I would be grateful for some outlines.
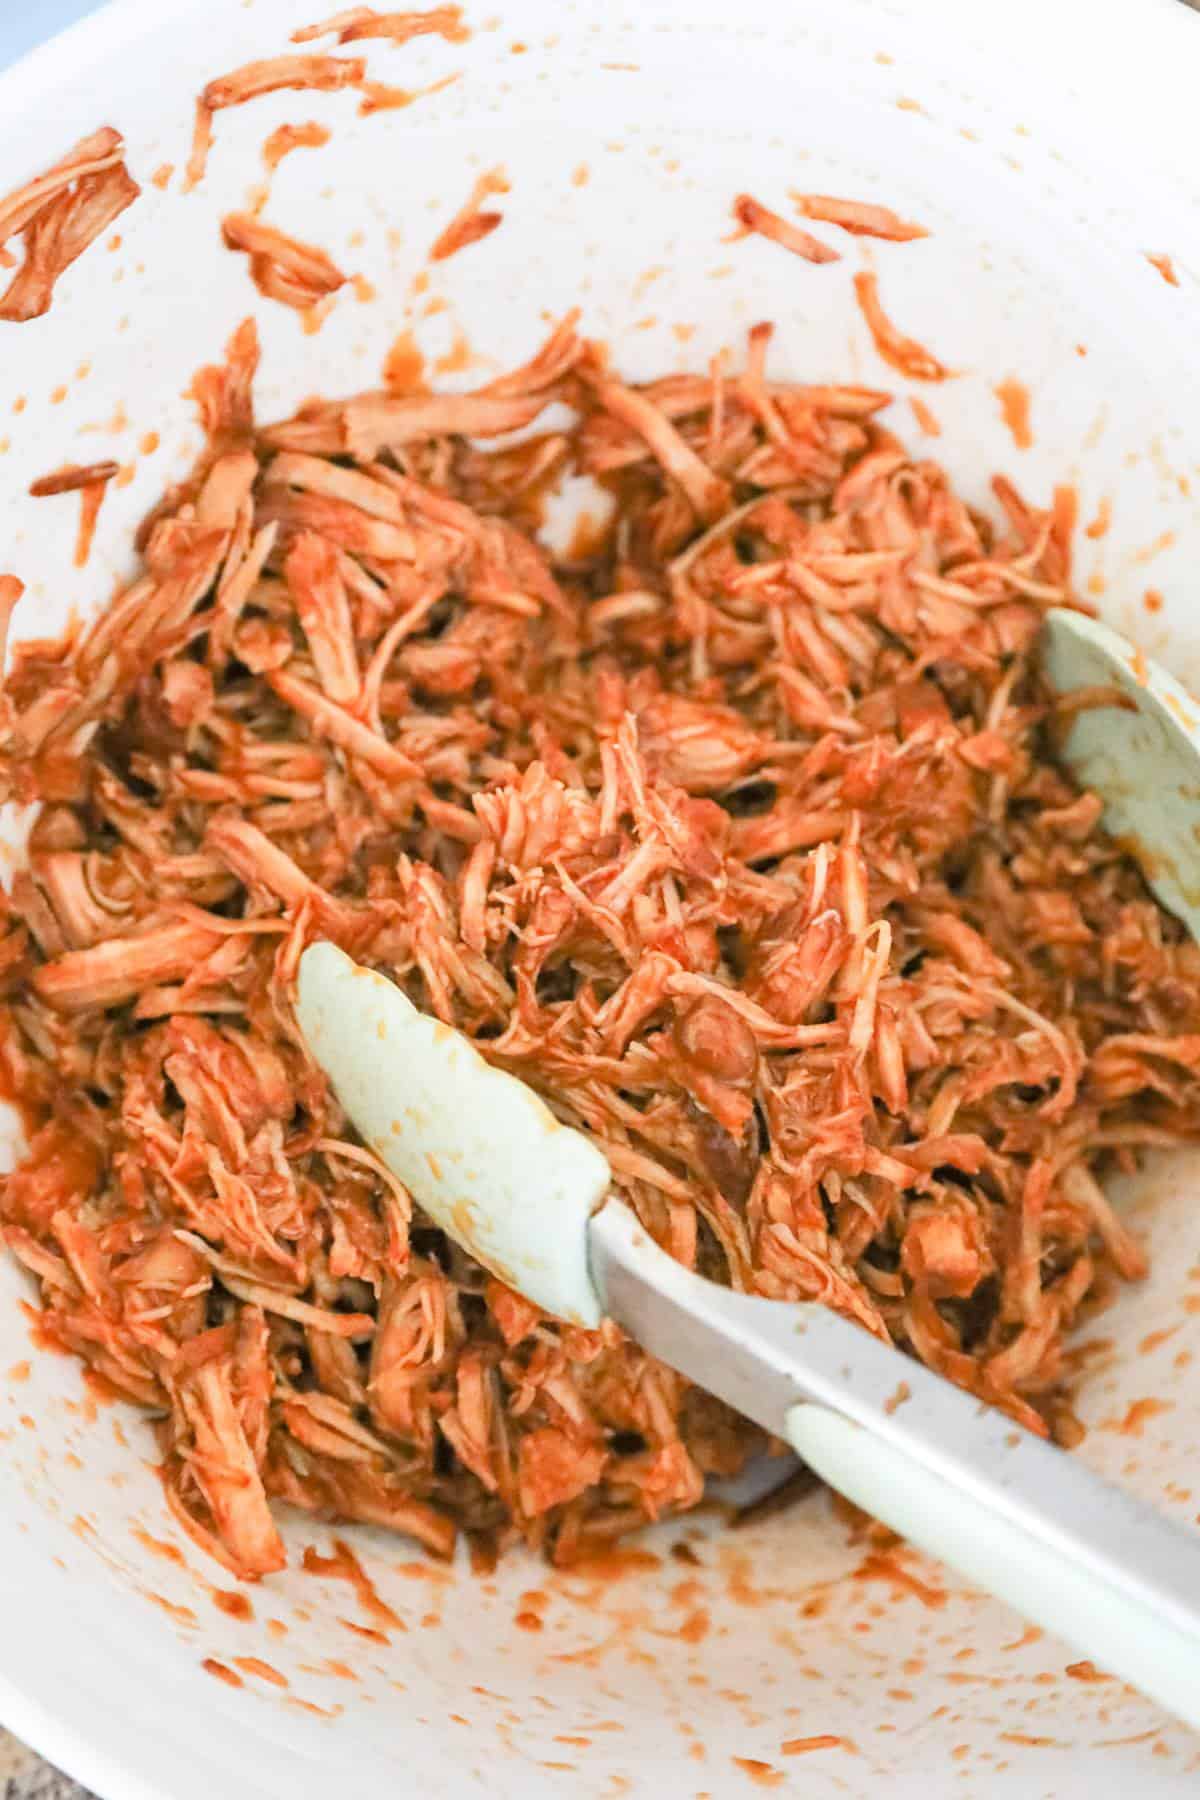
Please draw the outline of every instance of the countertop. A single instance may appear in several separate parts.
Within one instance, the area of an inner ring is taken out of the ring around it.
[[[87,1791],[53,1769],[0,1728],[0,1781],[3,1785],[3,1800],[96,1800]]]

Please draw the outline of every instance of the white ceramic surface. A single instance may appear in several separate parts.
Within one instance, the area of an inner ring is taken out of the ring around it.
[[[460,69],[461,81],[411,108],[359,119],[353,95],[277,95],[221,117],[206,183],[182,193],[192,97],[207,77],[284,48],[289,30],[322,14],[321,0],[120,0],[0,79],[0,187],[18,181],[103,120],[123,128],[146,196],[66,277],[47,320],[0,330],[0,560],[30,582],[17,629],[38,634],[103,598],[126,565],[130,525],[193,453],[199,436],[183,389],[249,310],[265,336],[261,411],[372,382],[396,332],[410,326],[432,359],[447,354],[462,385],[529,352],[550,317],[576,302],[631,375],[697,364],[762,316],[779,322],[773,365],[783,374],[890,382],[852,306],[850,275],[871,263],[889,310],[961,375],[922,394],[944,426],[935,448],[976,498],[999,467],[1039,499],[1056,479],[1076,482],[1085,523],[1108,497],[1112,528],[1081,543],[1081,571],[1110,619],[1186,680],[1200,675],[1200,361],[1195,350],[1200,284],[1200,20],[1165,0],[1009,0],[1000,8],[943,0],[613,0],[481,0],[468,45],[367,46],[375,75],[408,88]],[[1068,1652],[916,1559],[871,1565],[821,1498],[732,1538],[707,1521],[662,1532],[646,1546],[662,1560],[608,1582],[515,1562],[484,1583],[367,1532],[354,1539],[382,1594],[408,1628],[377,1645],[343,1624],[373,1625],[348,1585],[301,1573],[300,1549],[329,1535],[300,1520],[288,1530],[296,1567],[256,1590],[249,1624],[222,1613],[210,1592],[230,1585],[187,1548],[180,1567],[147,1542],[172,1540],[138,1420],[90,1402],[72,1365],[32,1350],[16,1272],[0,1269],[0,1610],[22,1628],[0,1632],[0,1718],[110,1800],[325,1799],[332,1790],[514,1795],[745,1794],[772,1783],[806,1795],[1093,1796],[1135,1787],[1150,1800],[1197,1791],[1200,1741],[1114,1684],[1065,1675]],[[1190,1521],[1200,1507],[1200,1300],[1195,1159],[1173,1158],[1129,1185],[1126,1200],[1155,1257],[1152,1279],[1097,1325],[1081,1404],[1094,1428],[1082,1454]],[[317,338],[258,295],[219,240],[219,221],[262,178],[259,145],[275,124],[315,118],[334,126],[333,142],[281,165],[266,213],[366,275],[378,298],[343,296]],[[740,189],[782,205],[791,186],[881,199],[930,226],[932,237],[905,246],[848,244],[842,264],[814,270],[761,240],[729,243],[729,200]],[[63,462],[113,455],[134,473],[106,502],[91,563],[71,567],[77,501],[26,499],[28,481]],[[431,241],[482,170],[500,162],[512,180],[502,228],[413,287]],[[1035,446],[1019,453],[1003,426],[992,384],[1013,375],[1030,387]],[[255,1656],[290,1685],[244,1670],[235,1691],[201,1667]],[[695,1531],[700,1568],[671,1560],[668,1545]],[[1168,286],[1144,253],[1170,253],[1180,285]],[[804,1752],[782,1746],[815,1737],[848,1739]],[[166,162],[176,169],[165,190],[148,180]]]

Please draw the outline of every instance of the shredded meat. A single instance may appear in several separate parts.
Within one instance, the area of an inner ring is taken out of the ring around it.
[[[123,160],[124,149],[122,137],[114,128],[106,126],[84,138],[45,173],[33,179],[0,201],[0,245],[4,245],[28,225],[42,208],[76,181],[86,176],[98,174],[116,166]]]
[[[268,172],[274,172],[285,157],[300,148],[318,148],[328,144],[331,135],[328,129],[313,121],[297,125],[285,124],[280,126],[269,135],[262,147],[262,157]]]
[[[385,39],[397,44],[404,44],[419,36],[432,34],[439,35],[449,42],[462,43],[471,35],[463,22],[461,6],[444,4],[424,12],[408,11],[381,13],[367,6],[354,7],[317,24],[293,32],[291,41],[300,43],[335,34],[339,44],[370,39]]]
[[[0,298],[0,319],[24,323],[48,312],[58,279],[108,225],[136,199],[141,190],[125,167],[123,138],[114,128],[106,126],[86,137],[49,170],[0,201],[0,267],[13,266],[7,243],[20,233],[25,255]]]
[[[485,210],[482,203],[491,195],[509,192],[509,183],[502,169],[496,168],[486,172],[478,178],[467,201],[436,239],[429,251],[430,261],[444,260],[487,236],[501,224],[503,215],[495,210]]]
[[[103,484],[114,477],[119,471],[119,464],[111,460],[89,465],[66,465],[32,482],[28,490],[31,497],[48,497],[78,490],[97,483]]]
[[[935,382],[947,379],[953,372],[922,344],[900,332],[886,313],[879,298],[877,277],[872,272],[860,271],[854,277],[854,288],[861,312],[880,356],[892,367],[909,378]]]
[[[744,232],[757,234],[770,239],[810,263],[823,264],[840,260],[839,252],[798,226],[763,205],[748,194],[740,194],[734,201],[733,216]]]
[[[109,481],[119,474],[119,465],[113,460],[90,465],[66,465],[34,481],[28,490],[31,497],[51,497],[78,490],[81,504],[74,559],[75,567],[84,567],[89,557],[100,510]]]
[[[457,71],[417,89],[407,89],[372,80],[365,80],[359,84],[361,95],[358,111],[361,116],[368,116],[380,112],[407,108],[416,101],[443,91],[457,82],[461,77]]]
[[[884,206],[824,195],[802,193],[792,190],[791,197],[798,212],[804,217],[836,225],[852,234],[872,237],[895,242],[910,241],[930,235],[924,227],[902,219],[891,209]]]
[[[493,1548],[521,1537],[562,1562],[700,1499],[707,1475],[735,1472],[759,1434],[608,1326],[591,1333],[549,1320],[445,1240],[353,1132],[300,1039],[291,1006],[299,954],[321,935],[382,970],[599,1141],[643,1225],[682,1262],[748,1293],[826,1303],[1037,1431],[1074,1441],[1063,1352],[1067,1332],[1146,1262],[1101,1184],[1143,1146],[1196,1138],[1200,1124],[1200,951],[1161,909],[1052,755],[1062,710],[1041,683],[1035,649],[1045,607],[1070,600],[1068,507],[1036,508],[999,482],[1000,523],[989,523],[875,421],[886,394],[771,381],[766,327],[754,328],[744,369],[622,385],[568,318],[531,362],[477,394],[317,402],[268,431],[252,418],[253,327],[194,386],[211,443],[194,475],[146,524],[141,573],[89,627],[16,647],[0,705],[0,794],[41,806],[0,935],[0,1043],[7,1078],[30,1112],[29,1150],[0,1187],[0,1230],[41,1289],[43,1333],[156,1418],[168,1500],[187,1531],[238,1575],[266,1574],[283,1560],[271,1501],[402,1531],[444,1556],[462,1529]],[[603,480],[615,506],[607,537],[557,562],[530,533],[529,488],[549,467]],[[547,465],[544,436],[486,446],[557,399],[578,418]],[[0,579],[3,629],[22,590]]]
[[[203,90],[200,103],[211,112],[242,104],[263,95],[283,90],[332,91],[355,85],[363,78],[366,66],[360,57],[341,58],[318,54],[289,54],[246,64],[226,75],[210,81]]]
[[[329,55],[292,53],[255,61],[208,82],[196,102],[192,147],[186,167],[186,187],[194,187],[203,177],[212,143],[214,113],[225,108],[241,105],[261,96],[284,90],[331,92],[359,85],[365,77],[366,65],[362,57],[341,58]]]
[[[248,212],[226,215],[222,223],[222,234],[227,248],[245,253],[249,256],[251,278],[262,294],[300,311],[306,311],[345,284],[347,278],[325,251],[296,239]]]

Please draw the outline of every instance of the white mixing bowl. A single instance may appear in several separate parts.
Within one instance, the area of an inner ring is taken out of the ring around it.
[[[456,70],[457,83],[409,108],[358,117],[355,94],[280,94],[219,116],[207,179],[183,192],[193,97],[207,78],[272,53],[335,0],[119,0],[0,79],[0,188],[15,185],[104,121],[123,129],[144,196],[65,276],[47,319],[0,330],[0,562],[30,584],[17,629],[40,635],[103,599],[128,563],[132,524],[198,447],[187,382],[250,311],[265,339],[259,416],[377,381],[384,351],[404,328],[463,385],[530,353],[550,320],[575,303],[629,376],[697,366],[764,316],[779,324],[772,362],[781,375],[890,384],[852,303],[853,269],[876,266],[886,307],[960,374],[923,394],[943,425],[933,449],[980,502],[996,468],[1041,500],[1057,480],[1076,484],[1084,523],[1108,501],[1112,528],[1080,542],[1080,581],[1111,619],[1186,677],[1200,673],[1200,128],[1200,19],[1170,0],[737,0],[469,0],[470,42],[365,45],[378,78],[413,89]],[[693,1567],[668,1553],[685,1528],[654,1535],[621,1575],[559,1575],[518,1557],[489,1581],[427,1565],[403,1542],[356,1531],[355,1549],[405,1629],[373,1642],[347,1627],[377,1625],[348,1584],[301,1572],[301,1548],[329,1536],[303,1519],[288,1526],[294,1566],[251,1592],[252,1620],[223,1612],[211,1592],[231,1585],[179,1540],[164,1511],[147,1430],[129,1409],[93,1403],[74,1365],[31,1348],[23,1279],[5,1264],[0,1284],[0,1718],[109,1800],[328,1800],[333,1793],[739,1795],[773,1784],[814,1796],[1195,1794],[1200,1742],[1115,1683],[1064,1673],[1071,1653],[916,1558],[870,1563],[821,1495],[771,1523],[726,1536],[710,1518]],[[1127,1202],[1154,1255],[1154,1275],[1095,1326],[1080,1407],[1093,1428],[1081,1454],[1187,1520],[1200,1509],[1200,1261],[1191,1159],[1174,1158],[1128,1186]],[[334,128],[328,147],[289,156],[275,177],[268,215],[366,277],[362,303],[346,290],[318,336],[252,289],[244,260],[221,249],[218,221],[263,177],[259,146],[275,124],[313,118]],[[789,186],[886,201],[933,232],[912,245],[850,245],[841,264],[817,270],[763,240],[727,241],[736,191],[785,207]],[[28,481],[51,468],[113,456],[132,474],[109,493],[88,567],[72,567],[76,500],[29,500]],[[418,282],[429,244],[483,170],[498,163],[511,179],[500,230]],[[1008,376],[1029,387],[1034,447],[1016,449],[992,388]],[[1174,287],[1146,257],[1173,258]],[[904,401],[895,428],[920,437]]]

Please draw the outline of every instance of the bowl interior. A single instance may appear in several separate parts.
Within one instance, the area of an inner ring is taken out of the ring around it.
[[[207,177],[193,193],[183,187],[194,94],[214,74],[279,51],[316,10],[304,0],[122,0],[0,81],[0,186],[15,184],[102,121],[123,129],[144,196],[67,275],[46,320],[0,328],[0,516],[5,564],[28,583],[16,630],[38,636],[102,602],[129,567],[132,526],[200,445],[186,387],[249,312],[263,335],[259,416],[279,414],[305,396],[372,386],[396,337],[409,332],[435,380],[470,386],[531,353],[551,321],[575,303],[627,376],[701,367],[763,317],[776,322],[771,366],[782,375],[894,387],[893,428],[941,458],[980,505],[998,469],[1039,502],[1063,481],[1080,497],[1079,583],[1109,619],[1185,678],[1200,682],[1200,612],[1189,602],[1200,535],[1200,363],[1193,352],[1200,257],[1200,168],[1187,79],[1200,60],[1200,22],[1165,1],[1088,16],[1087,76],[1074,51],[1084,12],[1077,0],[968,16],[947,0],[810,0],[804,8],[647,0],[635,9],[535,0],[469,7],[470,42],[364,46],[377,79],[413,90],[455,73],[455,83],[408,106],[359,117],[355,94],[278,94],[219,116]],[[97,1406],[72,1364],[32,1350],[22,1279],[5,1263],[0,1278],[0,1558],[19,1631],[0,1638],[0,1716],[107,1796],[321,1795],[343,1774],[447,1795],[654,1792],[730,1793],[788,1782],[812,1795],[943,1792],[1084,1794],[1136,1780],[1148,1795],[1192,1792],[1198,1741],[1116,1683],[1065,1672],[1073,1654],[914,1555],[872,1558],[822,1496],[735,1535],[707,1516],[653,1534],[607,1569],[564,1575],[517,1557],[488,1578],[432,1567],[402,1542],[356,1531],[352,1547],[379,1595],[299,1567],[303,1548],[332,1538],[305,1520],[288,1527],[293,1566],[236,1603],[166,1519],[145,1426],[125,1408]],[[1192,1201],[1197,1159],[1176,1155],[1124,1183],[1122,1201],[1151,1245],[1155,1272],[1093,1331],[1081,1399],[1091,1461],[1189,1521],[1198,1510],[1187,1462],[1200,1433],[1200,1265]],[[316,336],[256,293],[218,226],[265,179],[260,146],[276,125],[314,118],[332,128],[329,145],[289,156],[273,177],[266,215],[357,273]],[[813,269],[762,240],[731,241],[730,202],[742,190],[785,210],[789,187],[881,200],[928,226],[931,237],[902,246],[847,239],[841,264]],[[913,388],[880,363],[852,300],[851,276],[873,267],[888,311],[957,373],[945,384]],[[28,482],[53,467],[110,457],[120,462],[86,568],[73,566],[76,499],[29,500]],[[482,244],[430,270],[427,249],[482,171],[505,169],[504,225]],[[1010,380],[1029,390],[1032,444],[1017,448],[995,388]],[[1154,56],[1154,93],[1130,94],[1129,60]],[[936,439],[912,412],[912,392],[936,415]],[[19,855],[19,821],[9,822],[1,853]],[[1173,286],[1147,254],[1172,257]]]

